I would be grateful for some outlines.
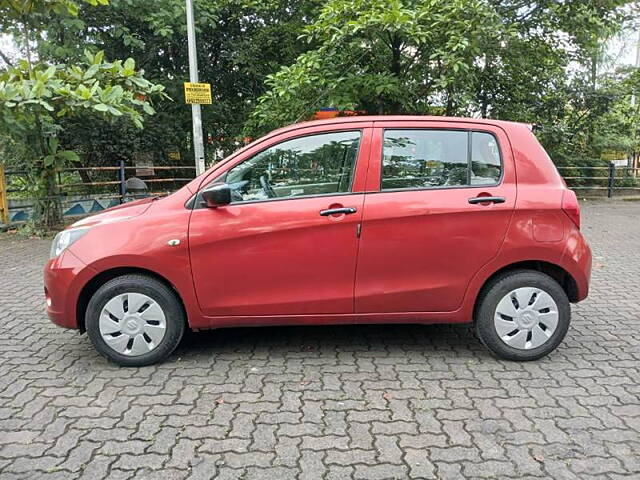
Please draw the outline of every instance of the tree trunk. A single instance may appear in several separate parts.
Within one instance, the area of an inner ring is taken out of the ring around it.
[[[483,92],[482,96],[481,107],[481,118],[487,118],[488,108],[488,100],[486,92]]]
[[[88,170],[84,170],[83,168],[86,168],[87,165],[91,165],[93,161],[93,156],[90,151],[86,156],[85,161],[81,161],[78,166],[79,168],[77,171],[83,183],[91,183],[91,178]]]
[[[591,57],[591,62],[590,81],[592,90],[595,91],[597,87],[597,75],[599,59],[599,54],[598,47],[594,47]]]
[[[448,86],[446,90],[447,90],[447,101],[445,113],[446,116],[453,116],[454,112],[454,94],[452,86]]]
[[[59,190],[57,184],[57,177],[55,169],[45,167],[41,172],[41,187],[40,197],[36,203],[36,216],[40,224],[47,229],[52,229],[58,226],[62,223],[62,208]]]
[[[396,34],[390,38],[392,56],[390,69],[392,74],[399,79],[402,77],[401,54],[401,40]],[[384,113],[397,114],[401,114],[405,113],[401,102],[395,99],[391,99],[388,103],[388,112]]]
[[[44,135],[41,118],[36,111],[35,116],[35,149],[37,157],[32,165],[32,174],[35,187],[33,191],[35,195],[35,217],[37,222],[46,229],[51,229],[61,224],[62,220],[62,209],[57,184],[56,172],[55,167],[46,167],[43,162],[45,157],[49,151]],[[33,71],[31,45],[31,28],[27,17],[23,15],[23,30],[29,74]]]
[[[481,118],[487,118],[488,112],[489,102],[489,98],[488,88],[483,85],[486,82],[488,82],[488,78],[491,74],[492,62],[492,57],[486,54],[485,59],[485,65],[483,69],[481,79],[480,86],[481,108]]]

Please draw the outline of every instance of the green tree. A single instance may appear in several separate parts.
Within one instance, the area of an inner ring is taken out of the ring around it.
[[[405,2],[398,0],[331,0],[325,4],[317,20],[305,30],[302,38],[316,47],[301,55],[294,63],[267,77],[268,92],[261,98],[254,114],[254,125],[259,131],[309,116],[317,107],[329,105],[344,109],[364,110],[370,113],[435,113],[434,104],[445,105],[444,113],[454,114],[457,101],[465,95],[459,88],[467,76],[475,58],[480,55],[483,42],[500,41],[501,36],[508,34],[500,26],[500,19],[486,2],[473,0]]]
[[[164,84],[167,93],[177,101],[158,104],[157,114],[146,121],[144,132],[135,132],[122,122],[103,124],[98,128],[88,130],[86,120],[65,121],[65,136],[83,151],[91,152],[91,159],[82,159],[94,165],[102,163],[112,165],[116,159],[135,158],[137,154],[164,152],[177,149],[187,158],[191,158],[191,108],[183,102],[183,84],[188,78],[184,0],[159,0],[151,3],[134,0],[111,0],[109,8],[81,7],[79,17],[67,17],[62,21],[47,26],[47,40],[40,43],[39,54],[54,61],[68,61],[79,57],[85,45],[93,49],[104,50],[107,56],[115,58],[133,57],[137,64],[146,71],[148,80]],[[255,104],[256,99],[266,90],[264,79],[283,65],[290,63],[310,46],[296,39],[318,11],[320,0],[270,0],[257,2],[253,0],[195,0],[196,23],[200,80],[212,83],[213,103],[202,107],[205,138],[211,136],[205,146],[208,164],[235,149],[244,136],[243,127]],[[118,151],[114,151],[110,138],[117,138]]]
[[[0,119],[3,131],[22,139],[27,152],[32,193],[36,200],[36,211],[42,224],[51,228],[61,221],[57,172],[67,164],[78,160],[78,156],[74,151],[60,148],[58,136],[61,131],[60,119],[88,113],[105,117],[126,117],[138,127],[142,127],[143,114],[153,115],[154,109],[150,103],[152,96],[164,97],[163,87],[145,79],[141,70],[136,71],[134,59],[106,61],[102,50],[94,54],[85,49],[83,61],[73,65],[44,62],[37,54],[37,46],[43,37],[43,30],[51,15],[72,16],[78,13],[78,4],[70,0],[33,0],[27,1],[3,0],[0,4],[3,26],[19,40],[25,57],[0,74]],[[106,4],[106,0],[84,0],[91,5]]]
[[[249,125],[249,131],[262,131],[309,116],[320,106],[360,110],[370,113],[424,113],[494,117],[520,121],[545,123],[563,110],[564,91],[571,62],[585,62],[593,48],[620,24],[624,13],[619,7],[627,2],[614,0],[574,2],[503,0],[454,0],[446,3],[433,0],[331,0],[325,4],[316,20],[305,31],[302,37],[312,44],[312,49],[299,56],[294,63],[267,77],[268,92],[261,97]]]

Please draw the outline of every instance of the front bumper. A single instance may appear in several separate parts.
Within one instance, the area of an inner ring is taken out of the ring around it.
[[[52,322],[59,326],[67,328],[79,328],[76,312],[77,303],[82,288],[97,272],[86,265],[67,248],[59,256],[48,261],[44,269],[44,289],[46,304],[46,311]]]

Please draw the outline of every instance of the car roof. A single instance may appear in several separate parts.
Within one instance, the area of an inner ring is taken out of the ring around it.
[[[514,126],[524,126],[531,130],[531,125],[525,123],[483,118],[457,117],[418,115],[358,115],[352,116],[336,117],[329,119],[307,121],[292,124],[273,131],[269,135],[277,133],[281,133],[295,129],[306,127],[339,124],[347,124],[367,122],[417,121],[431,121],[453,123],[474,123],[482,125],[490,125],[499,126],[507,129]]]

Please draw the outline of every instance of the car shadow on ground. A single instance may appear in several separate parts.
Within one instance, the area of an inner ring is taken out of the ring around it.
[[[414,355],[416,351],[426,353],[440,353],[449,352],[466,357],[490,356],[474,334],[471,325],[360,324],[353,325],[298,326],[239,328],[228,328],[195,332],[187,331],[180,345],[171,358],[187,360],[204,356],[246,353],[248,359],[252,354],[284,356],[305,352],[310,356],[323,357],[352,352],[386,352],[390,356]]]

